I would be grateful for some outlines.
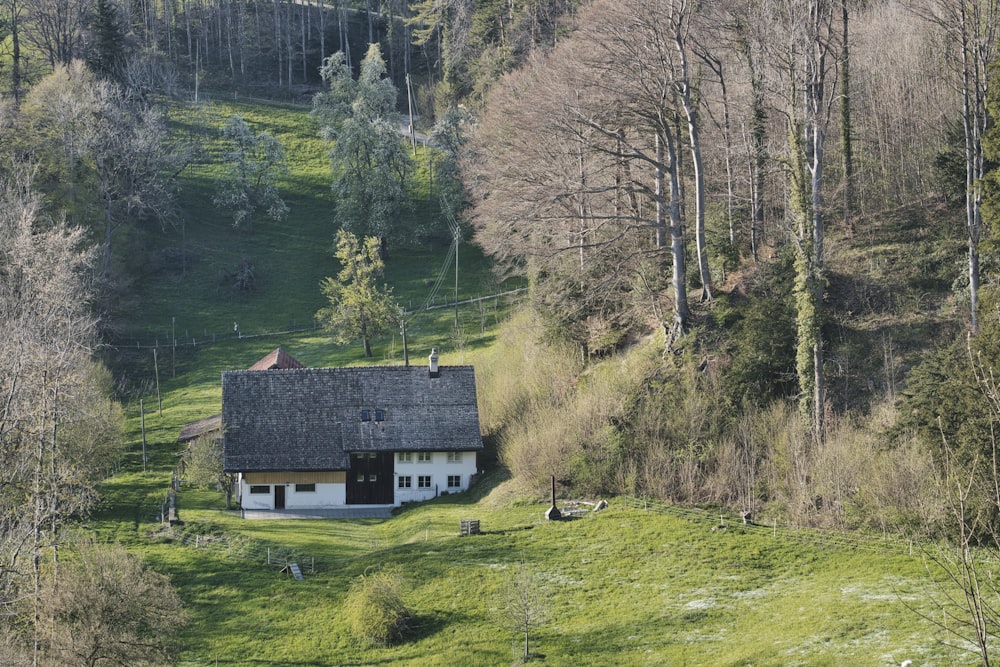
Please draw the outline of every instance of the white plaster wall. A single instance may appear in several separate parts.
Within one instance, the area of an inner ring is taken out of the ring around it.
[[[295,483],[286,484],[285,498],[285,509],[313,509],[331,507],[341,507],[346,505],[346,486],[342,483],[316,483],[316,492],[295,492]],[[241,479],[242,508],[253,510],[274,510],[274,484],[270,485],[271,491],[267,494],[250,494],[250,485],[245,480]]]
[[[433,452],[430,462],[417,462],[417,452],[413,452],[411,462],[401,462],[396,454],[394,472],[395,506],[404,503],[430,499],[444,492],[453,493],[467,490],[471,476],[477,472],[476,461],[476,452],[462,452],[461,462],[448,462],[446,452]],[[418,476],[431,475],[431,488],[418,488]],[[399,488],[398,481],[400,476],[410,476],[412,481],[411,488]],[[447,484],[450,475],[460,475],[461,486],[448,488]]]
[[[344,506],[346,502],[346,485],[342,483],[316,483],[316,492],[295,492],[295,484],[289,484],[286,488],[286,508],[312,509],[336,506]]]

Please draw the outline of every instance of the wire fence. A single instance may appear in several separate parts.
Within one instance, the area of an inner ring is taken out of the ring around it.
[[[141,340],[136,337],[130,341],[122,340],[105,345],[115,351],[193,348],[205,347],[222,342],[230,342],[236,340],[245,340],[249,341],[269,337],[290,335],[313,332],[324,328],[316,320],[307,324],[294,321],[285,327],[273,330],[244,331],[239,323],[235,321],[231,330],[210,332],[206,327],[199,331],[184,327],[178,328],[174,322],[169,329],[163,331],[163,337],[156,336],[152,339]],[[422,312],[481,304],[518,295],[526,292],[528,288],[524,287],[478,297],[456,301],[447,299],[438,303],[425,303],[422,307],[411,310],[404,310],[404,317],[409,317],[417,313]]]

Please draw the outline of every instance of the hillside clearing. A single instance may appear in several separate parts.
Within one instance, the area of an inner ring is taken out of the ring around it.
[[[135,540],[134,547],[159,571],[169,574],[195,616],[182,664],[259,665],[396,664],[447,665],[493,665],[511,662],[518,639],[494,621],[499,588],[517,563],[527,563],[543,583],[548,619],[534,637],[533,648],[551,665],[662,664],[767,665],[886,665],[912,659],[919,664],[975,664],[975,656],[942,645],[943,632],[910,608],[932,614],[939,591],[928,581],[925,556],[905,543],[825,532],[733,524],[717,532],[718,515],[613,499],[608,510],[573,521],[545,522],[543,505],[477,497],[477,491],[404,508],[392,519],[248,521],[221,509],[220,495],[183,487],[179,497],[185,525],[168,534]],[[407,584],[405,599],[417,617],[410,640],[389,649],[362,649],[351,640],[340,609],[350,584],[361,574],[385,566],[399,567]],[[459,537],[460,518],[480,518],[483,535]],[[302,583],[280,572],[284,559],[299,561],[305,574]],[[143,524],[143,531],[154,532],[155,524]]]

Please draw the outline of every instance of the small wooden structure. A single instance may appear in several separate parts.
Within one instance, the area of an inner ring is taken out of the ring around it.
[[[298,582],[303,580],[302,572],[298,564],[294,562],[286,564],[284,568],[280,571],[283,573],[291,573]]]
[[[461,519],[460,524],[461,536],[468,536],[480,534],[480,520],[476,519]]]

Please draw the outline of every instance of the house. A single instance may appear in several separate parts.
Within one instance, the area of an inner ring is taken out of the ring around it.
[[[217,414],[185,425],[180,432],[178,439],[179,443],[189,442],[201,436],[219,437],[222,427],[222,414]],[[304,368],[303,364],[279,347],[259,360],[248,369],[252,371],[262,371],[283,369]]]
[[[238,476],[238,496],[242,509],[315,509],[354,506],[398,506],[405,502],[425,500],[441,494],[467,490],[477,470],[477,452],[483,448],[478,415],[474,369],[470,366],[438,366],[436,352],[432,352],[429,367],[399,366],[288,369],[265,372],[235,371],[222,374],[224,471]]]

